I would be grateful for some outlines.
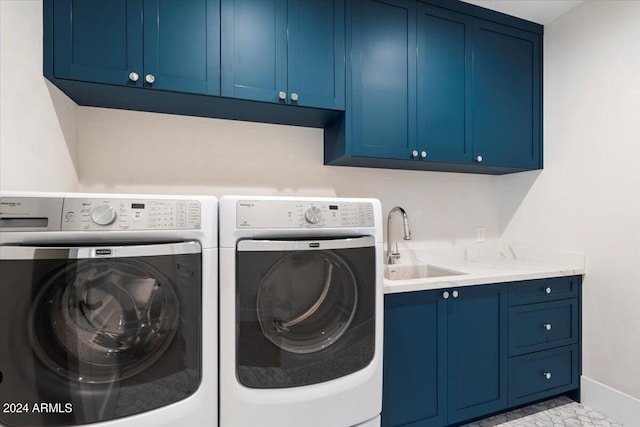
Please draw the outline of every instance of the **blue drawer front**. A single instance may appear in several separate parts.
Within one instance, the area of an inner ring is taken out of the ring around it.
[[[513,356],[576,343],[578,342],[578,299],[571,299],[546,303],[534,304],[509,308],[509,356]]]
[[[579,384],[579,351],[577,345],[573,345],[511,358],[509,360],[509,406],[515,406],[578,388]],[[550,374],[549,379],[544,374]]]
[[[512,284],[509,291],[509,306],[550,301],[578,297],[581,280],[581,276],[564,277],[524,281]]]

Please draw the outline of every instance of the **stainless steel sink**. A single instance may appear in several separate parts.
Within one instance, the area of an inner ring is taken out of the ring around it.
[[[463,275],[464,273],[435,266],[426,264],[421,264],[417,265],[384,265],[384,277],[391,280],[398,280],[421,279],[440,277]]]

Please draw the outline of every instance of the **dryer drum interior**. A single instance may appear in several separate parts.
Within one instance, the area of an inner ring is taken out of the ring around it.
[[[359,242],[356,247],[320,248],[313,250],[277,249],[287,242],[251,241],[251,249],[243,250],[241,241],[237,253],[237,378],[241,384],[254,388],[277,388],[303,386],[333,380],[365,368],[373,358],[375,347],[375,297],[376,291],[375,248],[372,237],[365,246]],[[328,240],[322,246],[332,245]]]
[[[351,324],[357,308],[358,300],[358,293],[356,280],[352,270],[343,260],[327,251],[294,253],[283,258],[271,268],[259,285],[257,301],[257,315],[264,335],[273,343],[284,350],[296,353],[311,353],[322,350],[337,342]]]

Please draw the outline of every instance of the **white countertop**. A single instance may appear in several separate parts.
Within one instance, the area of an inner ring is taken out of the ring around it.
[[[555,277],[579,275],[585,274],[586,259],[583,253],[560,251],[552,249],[498,245],[476,245],[463,247],[431,248],[417,247],[400,249],[401,257],[398,266],[421,265],[426,264],[437,268],[455,271],[463,274],[438,277],[400,280],[383,279],[384,294],[457,287]]]

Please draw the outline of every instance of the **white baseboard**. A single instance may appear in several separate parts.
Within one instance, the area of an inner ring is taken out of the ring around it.
[[[623,423],[625,427],[640,427],[640,400],[596,381],[584,376],[581,377],[581,394],[582,404],[590,408],[603,413],[609,418],[617,422]]]

